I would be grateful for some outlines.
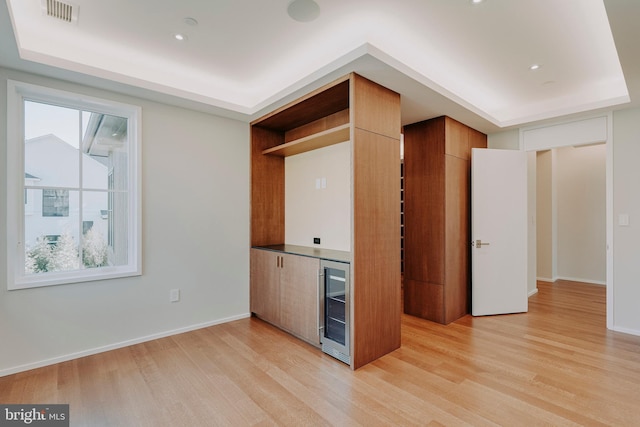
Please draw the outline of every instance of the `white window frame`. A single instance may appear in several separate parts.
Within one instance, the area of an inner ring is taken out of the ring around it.
[[[7,222],[6,226],[7,244],[7,288],[12,290],[142,275],[141,226],[141,158],[140,147],[142,139],[141,132],[141,107],[97,98],[77,93],[69,92],[12,80],[7,80]],[[48,103],[81,110],[86,110],[128,118],[128,219],[128,262],[124,265],[81,269],[77,270],[31,274],[25,274],[25,244],[23,240],[25,223],[24,184],[24,100]]]

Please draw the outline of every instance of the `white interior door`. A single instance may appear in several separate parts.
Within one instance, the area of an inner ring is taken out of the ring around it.
[[[476,316],[524,312],[528,311],[527,287],[527,156],[525,151],[486,149],[472,149],[472,174],[471,178],[472,198],[471,204],[472,216],[472,315]]]

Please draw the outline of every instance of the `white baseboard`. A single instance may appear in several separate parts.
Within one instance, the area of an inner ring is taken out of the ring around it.
[[[607,286],[605,281],[596,281],[588,279],[571,277],[558,276],[555,280],[563,280],[579,282],[597,285]]]
[[[614,326],[612,329],[614,331],[628,334],[638,336],[640,336],[640,331],[632,329],[619,327]]]
[[[530,297],[533,295],[537,294],[538,292],[538,288],[536,288],[534,289],[530,291],[529,291],[527,296]]]
[[[579,282],[591,284],[607,286],[605,281],[596,281],[588,279],[571,277],[559,276],[554,277],[556,278],[538,277],[535,279],[538,281],[546,282],[550,283],[554,283],[558,280],[563,280]]]
[[[6,376],[25,371],[67,361],[104,352],[137,344],[153,340],[183,333],[250,317],[250,313],[247,313],[239,315],[207,322],[145,336],[108,345],[68,354],[53,358],[0,370],[0,377]]]

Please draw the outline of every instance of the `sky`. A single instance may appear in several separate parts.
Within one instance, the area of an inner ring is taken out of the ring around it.
[[[79,114],[78,110],[29,101],[25,101],[25,139],[29,139],[49,134],[54,134],[77,149],[79,146],[80,137],[79,130]],[[90,114],[89,112],[83,112],[83,124],[82,133],[84,133]]]

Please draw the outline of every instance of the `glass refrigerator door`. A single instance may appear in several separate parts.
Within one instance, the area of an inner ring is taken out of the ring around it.
[[[347,330],[346,307],[346,279],[344,270],[329,268],[325,268],[325,327],[325,337],[333,341],[342,345],[346,345]]]

